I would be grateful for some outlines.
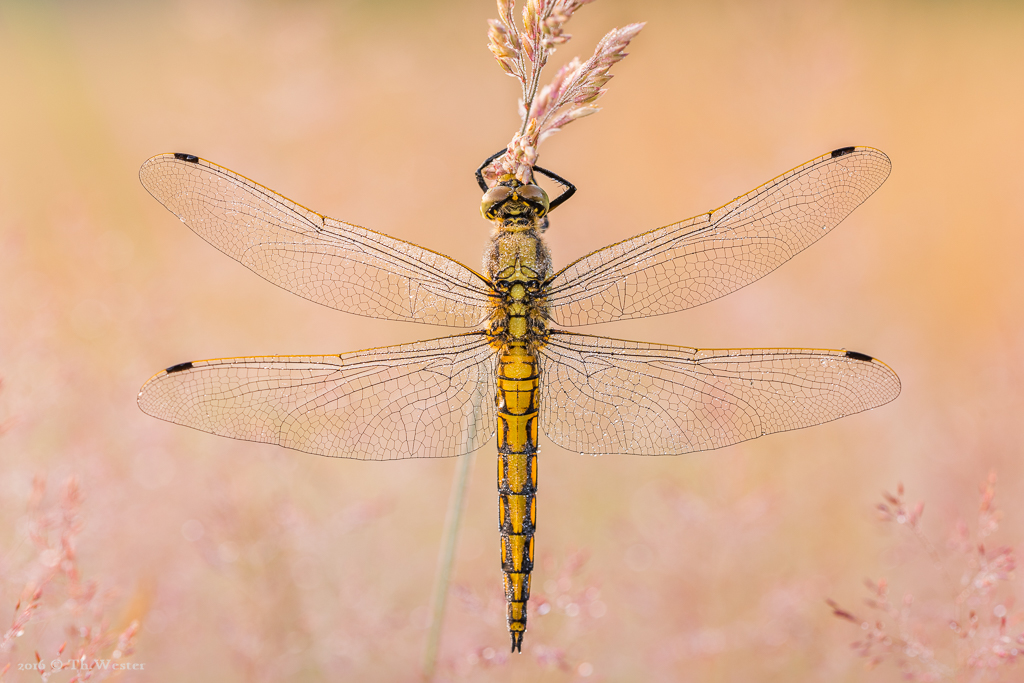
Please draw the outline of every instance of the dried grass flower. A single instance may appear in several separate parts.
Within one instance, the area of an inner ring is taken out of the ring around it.
[[[116,619],[109,617],[114,595],[112,590],[100,591],[98,581],[82,579],[76,547],[85,522],[82,513],[83,495],[77,478],[69,477],[61,487],[57,502],[49,501],[45,476],[39,474],[33,480],[28,505],[25,534],[34,551],[27,566],[17,569],[29,577],[15,606],[13,619],[9,628],[0,635],[0,681],[8,671],[33,669],[44,683],[60,671],[62,680],[72,683],[103,680],[117,675],[132,666],[125,661],[134,653],[140,622],[132,614]],[[53,631],[54,624],[61,624],[63,633]]]
[[[997,532],[1000,513],[994,503],[996,477],[993,473],[981,486],[976,528],[973,533],[964,521],[954,523],[943,549],[932,542],[919,526],[924,504],[907,505],[902,484],[895,494],[883,493],[884,502],[876,506],[882,522],[894,523],[909,531],[914,544],[927,555],[929,570],[912,572],[918,585],[908,587],[901,598],[892,598],[889,580],[866,580],[869,595],[863,600],[872,615],[861,617],[829,600],[834,616],[859,626],[862,636],[851,646],[870,670],[886,663],[897,667],[903,680],[924,682],[1005,680],[1001,673],[1024,656],[1024,614],[1012,589],[1016,559],[1011,546],[989,547],[982,541]]]
[[[490,20],[488,47],[504,71],[519,81],[522,87],[522,97],[519,103],[522,125],[509,143],[505,154],[494,160],[482,173],[490,185],[503,177],[514,176],[524,183],[531,181],[540,143],[569,123],[597,112],[596,101],[606,92],[612,66],[626,56],[625,48],[643,27],[644,23],[635,23],[609,31],[599,42],[593,55],[583,63],[577,56],[558,70],[550,83],[540,88],[541,72],[556,49],[572,37],[563,29],[577,9],[593,0],[527,0],[522,12],[521,27],[514,19],[514,0],[497,0],[498,18]]]

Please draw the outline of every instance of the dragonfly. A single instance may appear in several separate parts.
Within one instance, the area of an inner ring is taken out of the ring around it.
[[[900,379],[886,364],[864,353],[842,350],[767,348],[706,349],[617,339],[569,331],[564,328],[668,314],[704,304],[756,281],[831,231],[886,180],[892,166],[884,152],[868,147],[844,147],[822,155],[713,210],[599,249],[555,271],[543,238],[550,212],[572,196],[576,186],[540,166],[533,169],[560,184],[561,193],[552,200],[540,185],[506,176],[488,185],[478,169],[482,216],[493,225],[482,273],[426,248],[317,213],[243,176],[191,154],[161,154],[146,161],[139,173],[145,189],[198,235],[271,283],[324,306],[363,316],[460,328],[469,331],[424,341],[339,354],[227,358],[174,364],[149,379],[138,394],[139,407],[151,416],[221,436],[276,445],[324,456],[370,460],[449,457],[471,453],[497,437],[500,551],[512,651],[521,650],[526,627],[537,520],[539,432],[566,450],[587,454],[675,455],[720,448],[773,433],[812,426],[883,405],[899,395]]]

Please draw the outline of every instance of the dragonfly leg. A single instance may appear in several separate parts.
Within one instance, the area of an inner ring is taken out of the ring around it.
[[[546,176],[550,179],[563,186],[565,189],[561,194],[550,202],[548,213],[549,213],[562,204],[574,195],[577,189],[575,185],[558,175],[548,170],[538,166],[534,166],[534,171],[542,174]]]
[[[491,162],[500,156],[504,154],[507,150],[504,148],[485,159],[475,172],[476,179],[482,191],[486,193],[489,189],[483,178],[482,173],[483,169]]]
[[[548,213],[562,204],[574,195],[577,189],[575,185],[558,175],[542,167],[534,166],[534,171],[542,174],[559,184],[565,189],[560,195],[550,202]],[[487,192],[489,189],[483,177],[482,172],[484,168],[494,160],[505,153],[507,149],[502,149],[485,159],[475,172],[475,177],[482,191]]]

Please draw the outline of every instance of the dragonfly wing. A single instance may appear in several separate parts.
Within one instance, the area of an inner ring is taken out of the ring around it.
[[[145,189],[201,237],[269,281],[304,298],[343,311],[370,317],[472,328],[487,318],[490,310],[488,281],[467,267],[447,257],[422,247],[318,214],[230,170],[189,154],[162,154],[145,161],[139,174]]]
[[[900,380],[886,364],[862,354],[842,351],[798,349],[697,349],[620,340],[555,331],[541,350],[541,425],[551,441],[569,450],[592,454],[625,453],[641,455],[668,455],[713,449],[776,432],[812,426],[885,404],[900,394]]]
[[[665,314],[697,306],[730,293],[766,275],[829,232],[885,182],[891,167],[888,157],[880,151],[865,147],[837,149],[786,173],[714,211],[613,244],[575,261],[552,278],[548,296],[550,317],[558,324],[573,326]]]
[[[496,356],[482,333],[470,333],[433,340],[331,356],[274,356],[200,361],[173,366],[153,377],[142,387],[138,400],[141,409],[154,417],[231,438],[268,443],[326,456],[374,460],[461,455],[481,447],[495,431],[495,376]]]

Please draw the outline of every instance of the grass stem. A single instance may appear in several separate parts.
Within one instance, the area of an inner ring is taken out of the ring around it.
[[[429,631],[423,665],[423,677],[425,681],[432,681],[435,671],[451,572],[457,540],[466,488],[474,455],[470,453],[459,457],[450,495],[438,561],[437,572],[433,592]]]

